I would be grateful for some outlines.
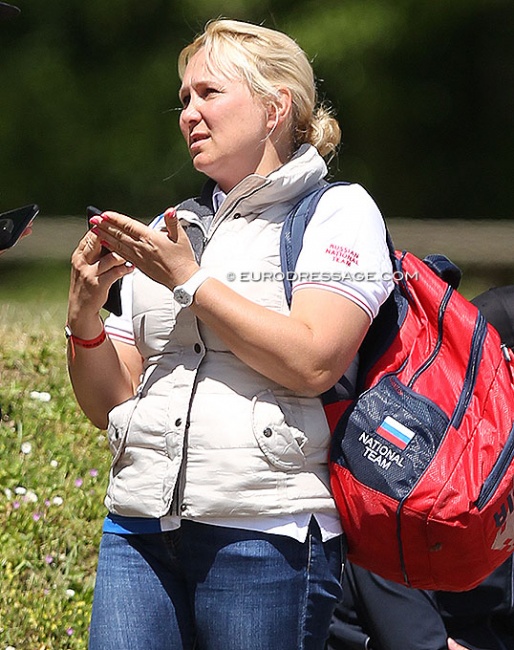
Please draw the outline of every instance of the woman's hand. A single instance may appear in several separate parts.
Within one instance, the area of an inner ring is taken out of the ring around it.
[[[166,230],[158,230],[152,229],[138,221],[118,213],[109,211],[105,212],[100,216],[92,218],[93,231],[101,240],[102,244],[121,257],[130,262],[148,276],[171,289],[189,279],[198,269],[189,240],[183,228],[178,222],[175,209],[170,207],[165,214]]]
[[[112,253],[103,254],[99,237],[90,230],[79,243],[72,255],[71,261],[72,265],[68,309],[68,322],[76,335],[88,339],[88,332],[84,331],[88,320],[98,321],[97,315],[105,302],[111,285],[118,279],[131,272],[133,268],[120,256]],[[94,315],[94,319],[87,318]]]
[[[77,399],[87,417],[99,428],[106,429],[109,411],[116,405],[133,396],[142,368],[142,362],[138,351],[134,346],[118,344],[118,350],[108,336],[97,346],[89,348],[74,344],[72,338],[68,348],[68,366],[71,379]],[[88,340],[98,337],[104,328],[100,316],[100,310],[105,302],[111,285],[117,280],[133,270],[132,265],[127,266],[125,259],[113,253],[105,254],[98,236],[90,230],[79,243],[72,256],[72,266],[68,308],[68,326],[75,337]]]
[[[454,640],[450,638],[448,638],[448,650],[467,650],[467,648],[466,647],[459,644]]]

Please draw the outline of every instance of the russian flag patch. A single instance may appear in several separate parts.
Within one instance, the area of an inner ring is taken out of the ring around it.
[[[416,433],[390,416],[387,416],[378,427],[376,431],[380,436],[400,449],[404,450],[414,437]]]

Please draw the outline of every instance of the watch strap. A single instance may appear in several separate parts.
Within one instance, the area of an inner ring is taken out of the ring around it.
[[[175,287],[174,291],[175,297],[180,293],[189,295],[191,298],[191,303],[196,292],[206,279],[207,280],[210,276],[205,269],[200,268],[184,283]]]

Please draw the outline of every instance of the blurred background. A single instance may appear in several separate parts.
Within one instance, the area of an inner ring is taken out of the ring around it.
[[[296,39],[311,57],[318,79],[320,97],[333,105],[343,129],[343,145],[331,168],[333,180],[359,181],[373,194],[391,227],[396,245],[418,253],[442,252],[452,256],[471,274],[487,274],[484,283],[513,281],[510,252],[513,240],[514,170],[514,2],[510,0],[452,0],[448,2],[422,2],[413,0],[226,0],[221,4],[210,0],[17,0],[22,14],[0,26],[0,211],[36,201],[42,208],[33,236],[1,258],[0,283],[29,256],[52,257],[57,239],[60,256],[70,254],[84,227],[86,205],[115,209],[145,220],[200,189],[203,180],[193,169],[178,130],[178,80],[176,65],[178,51],[198,33],[208,19],[222,16],[257,22],[286,32]]]

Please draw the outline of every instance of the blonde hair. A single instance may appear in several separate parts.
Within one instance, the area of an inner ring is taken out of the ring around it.
[[[251,91],[265,102],[273,102],[278,96],[281,88],[288,88],[292,96],[292,114],[291,127],[294,150],[304,143],[312,144],[323,157],[335,154],[341,138],[341,131],[338,123],[328,107],[318,102],[313,69],[305,53],[293,39],[281,32],[253,24],[226,19],[219,19],[208,22],[203,33],[181,51],[178,61],[179,76],[182,80],[187,64],[200,49],[204,48],[208,65],[230,78],[236,79],[241,78],[247,83]]]

